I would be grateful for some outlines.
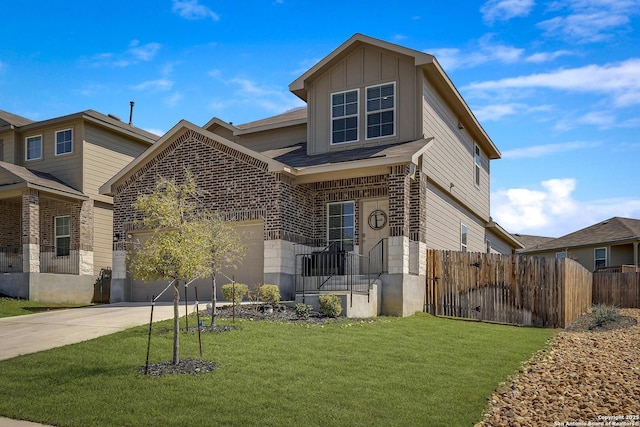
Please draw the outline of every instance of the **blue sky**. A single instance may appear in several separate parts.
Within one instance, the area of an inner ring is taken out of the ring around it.
[[[289,0],[243,1],[178,0],[83,2],[23,0],[4,5],[0,36],[0,108],[37,121],[90,109],[115,114],[128,121],[130,100],[135,101],[133,124],[161,135],[183,118],[201,126],[214,116],[238,124],[264,118],[304,104],[287,90],[289,83],[357,32],[435,55],[504,156],[491,164],[492,217],[510,232],[557,237],[614,216],[640,218],[640,0],[583,0],[395,1],[335,1],[309,2]]]

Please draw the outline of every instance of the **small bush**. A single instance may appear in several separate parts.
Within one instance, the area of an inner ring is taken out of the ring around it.
[[[238,283],[233,284],[229,283],[230,284],[224,284],[222,287],[223,298],[226,300],[232,301],[237,304],[241,302],[244,297],[248,297],[249,293],[249,289],[246,284]],[[235,293],[235,301],[234,298],[234,291]]]
[[[326,316],[333,318],[337,317],[341,314],[342,310],[341,303],[340,299],[335,295],[323,295],[319,297],[319,302],[320,312]]]
[[[591,329],[602,326],[606,323],[616,321],[620,316],[618,310],[615,306],[611,305],[603,304],[597,304],[592,307],[593,321],[589,329]]]
[[[279,305],[281,299],[279,288],[277,285],[264,284],[258,288],[260,299],[264,302],[273,306]]]
[[[299,303],[295,305],[295,313],[298,318],[303,319],[308,319],[312,310],[313,306],[301,303]]]

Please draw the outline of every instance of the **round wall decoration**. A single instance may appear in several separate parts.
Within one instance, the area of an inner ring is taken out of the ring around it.
[[[385,212],[379,209],[375,209],[369,216],[367,221],[371,229],[378,230],[384,228],[387,222],[387,216]]]

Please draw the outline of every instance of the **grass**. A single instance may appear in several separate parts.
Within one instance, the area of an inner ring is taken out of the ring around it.
[[[382,318],[371,321],[336,322],[321,326],[235,320],[240,329],[216,334],[203,334],[203,358],[217,362],[221,366],[208,374],[153,377],[137,374],[144,364],[147,339],[147,327],[140,327],[74,345],[0,362],[1,394],[0,415],[62,426],[175,426],[208,425],[233,426],[396,426],[469,426],[480,420],[487,398],[500,383],[516,372],[522,362],[544,346],[555,331],[458,321],[417,314],[406,318]],[[170,321],[155,323],[151,346],[151,362],[165,361],[171,358],[172,334]],[[181,332],[181,358],[199,358],[197,334]]]
[[[41,303],[39,302],[0,296],[0,318],[5,317],[17,316],[42,312],[46,311],[71,308],[77,307],[80,305],[68,304],[63,304]]]

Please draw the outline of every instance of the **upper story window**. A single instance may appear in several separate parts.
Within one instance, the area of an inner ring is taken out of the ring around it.
[[[71,231],[70,220],[70,216],[59,216],[55,218],[55,250],[56,256],[68,256],[70,252],[70,237]]]
[[[480,181],[481,159],[481,152],[479,147],[476,143],[475,147],[474,162],[474,175],[475,183],[478,187],[480,185]]]
[[[34,135],[36,136],[26,137],[25,140],[25,160],[34,160],[42,158],[42,135]]]
[[[366,89],[367,130],[366,138],[369,139],[387,136],[395,135],[395,82],[381,85],[368,87]]]
[[[594,249],[594,268],[599,268],[608,266],[607,265],[607,249],[605,248],[598,248]]]
[[[354,141],[358,141],[358,105],[359,89],[337,93],[331,94],[331,99],[332,135],[332,144],[337,144]]]
[[[355,227],[355,205],[352,200],[347,202],[331,203],[327,205],[327,223],[328,241],[330,244],[336,242],[339,250],[350,251],[354,251]]]
[[[56,131],[55,136],[55,140],[56,144],[55,149],[55,154],[58,155],[70,153],[72,152],[72,130],[70,129],[60,131]]]
[[[468,243],[468,229],[466,225],[465,224],[461,224],[461,230],[460,234],[461,240],[461,251],[463,252],[467,252],[468,246],[467,241]]]

